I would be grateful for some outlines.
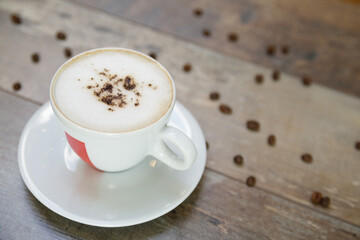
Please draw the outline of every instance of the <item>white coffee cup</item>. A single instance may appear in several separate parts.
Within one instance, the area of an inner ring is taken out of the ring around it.
[[[114,172],[123,171],[133,167],[139,163],[147,156],[152,156],[173,168],[179,170],[184,170],[190,167],[195,160],[197,155],[195,146],[189,138],[181,131],[173,127],[167,126],[170,117],[173,110],[176,99],[176,95],[174,82],[171,76],[168,72],[161,64],[142,53],[133,50],[121,48],[102,48],[88,51],[75,56],[60,67],[55,74],[52,80],[50,88],[50,101],[54,112],[64,129],[68,141],[73,150],[87,163],[99,170],[109,172]],[[74,61],[84,55],[88,55],[97,51],[123,51],[140,55],[156,63],[168,75],[171,82],[173,91],[171,103],[168,109],[160,118],[146,126],[135,130],[120,132],[105,132],[88,128],[81,125],[73,121],[61,111],[54,95],[56,82],[61,72]],[[182,157],[170,150],[165,141],[177,147],[181,152]]]

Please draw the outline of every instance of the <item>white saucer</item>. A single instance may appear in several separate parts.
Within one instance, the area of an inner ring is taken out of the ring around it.
[[[188,170],[182,171],[173,170],[162,163],[148,157],[137,166],[127,171],[118,173],[106,173],[95,170],[82,161],[70,148],[49,103],[46,103],[33,115],[24,128],[19,144],[18,155],[19,166],[23,180],[31,192],[40,202],[53,211],[69,219],[89,225],[108,227],[117,227],[128,226],[146,222],[161,216],[175,208],[187,198],[199,183],[205,167],[206,159],[206,152],[204,136],[198,123],[187,109],[177,102],[168,125],[181,129],[190,137],[196,146],[198,155],[196,161]]]

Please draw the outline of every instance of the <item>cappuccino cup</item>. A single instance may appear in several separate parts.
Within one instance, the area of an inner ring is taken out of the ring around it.
[[[167,125],[175,104],[176,96],[174,81],[169,73],[160,63],[144,54],[133,50],[121,48],[102,48],[88,51],[75,56],[67,61],[58,69],[53,78],[50,87],[50,101],[53,110],[64,130],[67,141],[76,154],[89,165],[101,171],[112,172],[124,171],[135,166],[148,156],[152,156],[172,168],[179,170],[184,170],[190,167],[197,157],[196,149],[193,143],[182,131]],[[180,155],[176,154],[167,146],[168,142],[180,151]]]

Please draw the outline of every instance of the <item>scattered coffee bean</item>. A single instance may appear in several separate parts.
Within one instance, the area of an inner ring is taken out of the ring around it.
[[[199,17],[203,15],[203,10],[199,8],[196,8],[196,10],[195,8],[193,12],[195,16]]]
[[[13,23],[18,25],[22,23],[22,21],[21,17],[17,14],[11,14],[10,19]]]
[[[211,31],[208,29],[203,29],[203,32],[202,32],[204,36],[209,37],[211,36]]]
[[[268,55],[273,56],[274,55],[276,51],[276,47],[274,45],[270,45],[266,48],[268,49],[266,50]]]
[[[360,151],[360,141],[357,141],[355,144],[355,149]]]
[[[156,53],[152,52],[150,52],[149,55],[151,57],[154,59],[158,58],[157,57]]]
[[[70,58],[72,57],[72,50],[70,48],[66,47],[64,50],[64,53],[65,57]]]
[[[242,165],[243,163],[243,157],[240,155],[236,155],[233,159],[234,163],[238,165]]]
[[[247,186],[251,187],[255,186],[256,182],[256,178],[252,176],[249,176],[246,181]]]
[[[311,202],[314,204],[319,204],[322,198],[322,194],[319,192],[313,192],[311,196]]]
[[[263,79],[264,79],[262,74],[257,74],[255,77],[255,82],[258,84],[262,84],[263,83]]]
[[[210,99],[216,101],[214,100],[218,100],[220,98],[220,94],[217,92],[213,92],[211,93],[210,94]]]
[[[272,77],[274,81],[278,81],[280,78],[280,74],[279,70],[275,69],[272,74]]]
[[[58,31],[56,34],[56,38],[59,40],[66,40],[66,33],[62,32],[63,31]]]
[[[254,120],[248,120],[246,123],[247,129],[251,131],[259,131],[260,127],[260,126],[259,122],[258,122]]]
[[[304,86],[310,86],[312,82],[312,79],[310,77],[306,76],[305,75],[302,79],[302,82]]]
[[[291,48],[287,45],[283,45],[282,48],[282,52],[285,56],[286,55],[289,53],[290,49]]]
[[[224,114],[229,115],[233,112],[232,111],[231,107],[225,104],[221,104],[219,107],[219,110]]]
[[[306,154],[302,154],[301,157],[302,161],[306,163],[312,163],[313,159],[312,155],[308,153],[304,153]]]
[[[275,146],[276,142],[276,137],[274,135],[270,135],[268,138],[268,142],[269,146]]]
[[[186,63],[183,67],[183,70],[186,72],[190,72],[192,69],[192,65],[190,63]]]
[[[15,91],[19,91],[21,88],[21,84],[18,82],[17,82],[13,84],[13,90]]]
[[[323,207],[329,207],[330,203],[330,198],[328,197],[322,197],[320,201],[320,205]]]
[[[238,39],[238,34],[234,32],[232,32],[228,34],[228,40],[231,42],[236,42]]]
[[[209,147],[209,144],[206,140],[206,148],[208,151]]]
[[[38,53],[33,53],[31,56],[32,62],[37,63],[40,61],[40,57]]]

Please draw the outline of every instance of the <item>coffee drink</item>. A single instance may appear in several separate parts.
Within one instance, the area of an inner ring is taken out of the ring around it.
[[[171,78],[168,73],[161,65],[151,58],[136,52],[128,51],[124,49],[101,49],[82,54],[72,59],[64,65],[55,77],[54,81],[51,88],[54,103],[63,115],[73,122],[83,127],[102,132],[125,132],[143,128],[155,122],[159,119],[167,112],[171,105],[173,98],[175,97]]]

